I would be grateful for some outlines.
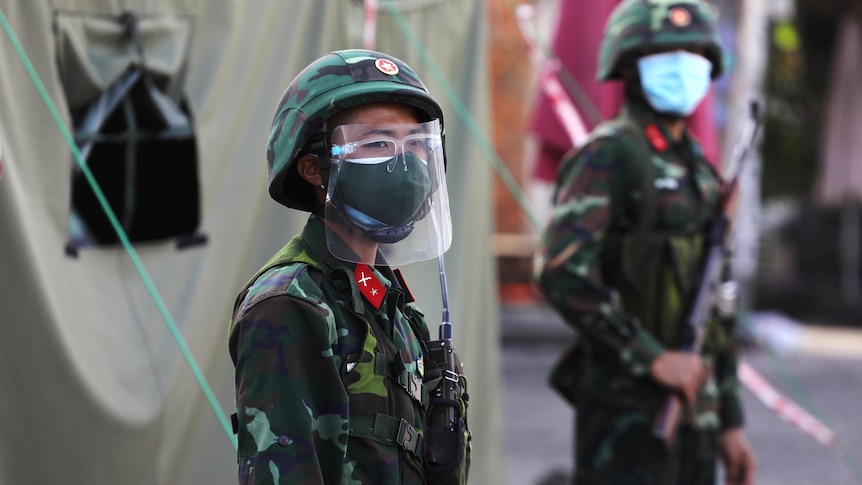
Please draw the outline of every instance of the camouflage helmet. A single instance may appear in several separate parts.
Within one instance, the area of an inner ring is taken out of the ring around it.
[[[319,138],[326,120],[342,110],[362,104],[377,102],[395,102],[413,106],[426,116],[418,121],[440,120],[442,131],[443,117],[442,109],[412,69],[401,60],[376,51],[356,49],[332,52],[317,59],[300,72],[288,86],[278,103],[267,145],[269,191],[272,198],[285,206],[311,212],[314,202],[313,187],[300,177],[295,166],[298,155],[310,152],[309,145]]]
[[[597,78],[603,81],[621,78],[620,66],[627,56],[636,55],[640,51],[645,50],[695,46],[704,49],[705,56],[713,64],[712,79],[718,77],[723,72],[721,43],[717,31],[716,20],[712,10],[707,4],[699,0],[624,0],[612,12],[606,24],[599,55]]]

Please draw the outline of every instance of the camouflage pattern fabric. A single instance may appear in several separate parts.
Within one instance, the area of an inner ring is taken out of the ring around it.
[[[687,134],[676,144],[643,100],[628,102],[620,115],[596,128],[583,148],[563,158],[557,180],[554,211],[535,255],[534,278],[547,299],[580,333],[577,341],[551,372],[551,383],[577,407],[580,421],[581,409],[600,406],[621,408],[618,420],[635,422],[638,415],[651,416],[658,410],[667,392],[647,376],[653,360],[664,350],[678,346],[682,313],[696,286],[698,265],[703,251],[703,232],[717,208],[719,186],[717,175],[705,159],[697,143]],[[697,404],[686,408],[686,425],[709,433],[742,425],[742,418],[736,374],[735,318],[711,321],[704,346],[704,362],[711,371],[709,380],[701,389]],[[605,442],[602,449],[584,450],[578,457],[578,470],[600,469],[612,476],[615,472],[614,447]],[[631,433],[648,432],[648,425],[596,439],[579,434],[588,443],[626,438],[618,444],[625,448]],[[591,423],[604,433],[621,423]],[[649,456],[647,450],[631,450]],[[603,483],[630,483],[610,480]],[[648,434],[641,442],[650,443]]]
[[[619,67],[626,56],[642,54],[647,51],[658,50],[683,46],[690,47],[698,46],[704,49],[704,56],[713,63],[712,78],[717,78],[723,71],[723,63],[720,40],[717,33],[715,16],[707,4],[699,0],[625,0],[615,8],[608,20],[606,29],[600,48],[597,76],[599,80],[621,79]]]
[[[412,299],[399,275],[383,265],[373,268],[374,275],[385,288],[385,296],[378,310],[363,298],[353,272],[355,266],[335,259],[326,251],[320,254],[317,248],[326,248],[323,222],[312,215],[301,236],[290,241],[264,268],[238,297],[230,333],[230,352],[236,368],[237,409],[239,418],[238,449],[239,483],[250,484],[426,484],[421,457],[428,389],[438,377],[425,367],[426,343],[429,337],[424,315],[411,304]]]
[[[716,461],[718,454],[718,433],[714,431],[705,432],[683,425],[677,432],[674,453],[668,456],[664,448],[657,445],[651,433],[654,415],[648,412],[613,406],[594,400],[587,400],[578,409],[576,419],[577,435],[576,439],[577,467],[576,485],[664,485],[668,484],[691,485],[715,485]]]

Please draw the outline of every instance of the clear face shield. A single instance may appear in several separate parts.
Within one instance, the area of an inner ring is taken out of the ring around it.
[[[325,207],[325,216],[327,220],[327,245],[333,255],[345,261],[360,262],[359,249],[377,246],[388,265],[399,265],[435,258],[444,253],[451,244],[452,230],[445,174],[443,147],[439,122],[435,120],[426,123],[382,125],[343,125],[336,127],[332,134],[331,167]]]

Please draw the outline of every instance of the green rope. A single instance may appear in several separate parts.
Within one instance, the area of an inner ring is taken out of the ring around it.
[[[157,307],[199,384],[235,449],[237,448],[237,441],[232,431],[232,426],[222,410],[204,375],[194,358],[184,339],[132,245],[81,153],[71,133],[64,123],[61,116],[9,24],[1,7],[0,10],[0,23],[28,74],[65,140],[84,175],[88,181],[130,258]]]
[[[485,154],[489,162],[536,230],[540,231],[544,228],[544,224],[538,217],[530,206],[523,192],[509,170],[496,152],[488,138],[472,116],[454,89],[428,52],[427,49],[392,0],[384,0],[384,4],[390,14],[415,51],[419,54],[421,61],[429,71],[443,91],[446,98],[453,107],[458,117],[465,125],[473,138]]]

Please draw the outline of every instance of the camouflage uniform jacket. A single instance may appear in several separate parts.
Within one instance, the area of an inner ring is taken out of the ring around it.
[[[551,382],[576,404],[579,396],[602,399],[622,405],[657,409],[666,394],[648,375],[652,361],[665,349],[678,347],[683,308],[696,289],[704,232],[710,219],[716,214],[720,187],[718,177],[689,133],[675,143],[656,116],[643,102],[628,101],[621,114],[596,128],[583,148],[564,157],[559,168],[555,192],[555,207],[536,254],[534,275],[547,300],[579,331],[579,340],[551,373]],[[742,417],[736,375],[735,318],[715,319],[709,324],[703,352],[705,363],[713,369],[712,378],[703,386],[696,407],[688,410],[689,422],[704,429],[725,429],[741,425]]]
[[[301,236],[295,237],[276,254],[238,297],[231,325],[230,351],[236,370],[237,409],[239,418],[238,448],[239,481],[251,484],[425,484],[421,459],[427,392],[423,381],[425,344],[429,336],[423,314],[411,304],[412,298],[398,272],[381,265],[370,270],[386,293],[378,309],[362,296],[354,270],[357,265],[337,260],[327,251],[322,220],[312,215]]]

